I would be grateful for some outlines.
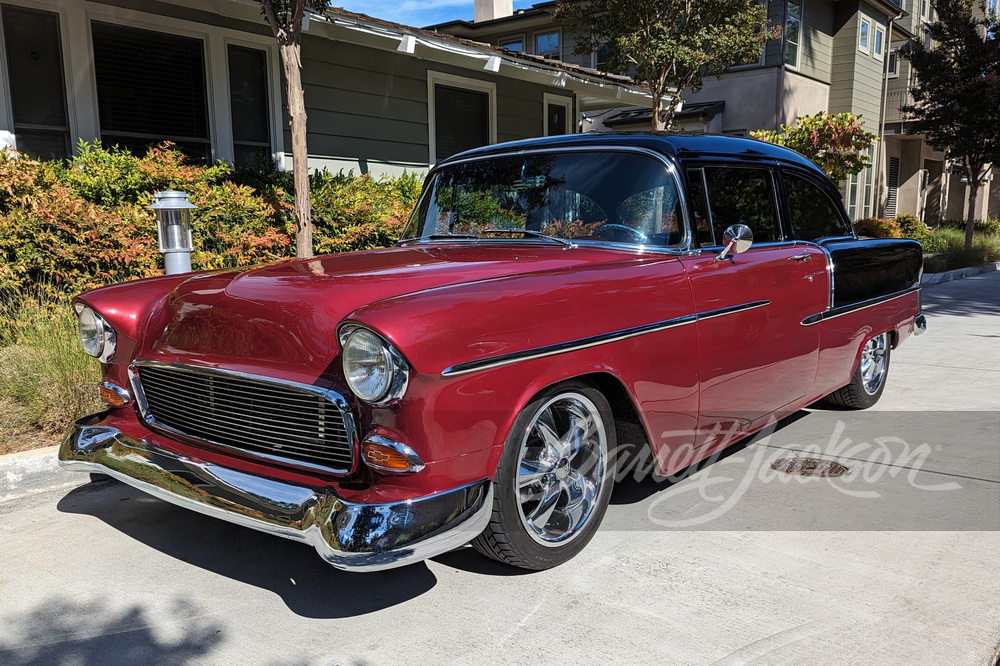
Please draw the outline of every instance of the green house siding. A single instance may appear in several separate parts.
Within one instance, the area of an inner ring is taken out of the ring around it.
[[[851,112],[862,116],[869,131],[877,131],[880,119],[882,87],[883,59],[877,58],[870,52],[861,52],[858,47],[858,36],[861,17],[867,18],[873,27],[869,38],[874,40],[874,25],[886,26],[884,20],[876,19],[878,13],[862,4],[859,12],[858,5],[844,3],[836,5],[835,18],[838,28],[834,36],[829,113]]]
[[[496,88],[496,137],[501,142],[543,135],[543,96],[545,92],[572,97],[565,89],[517,80],[483,71],[479,72],[343,42],[305,35],[302,44],[303,81],[308,122],[308,146],[311,154],[364,161],[422,164],[429,163],[428,136],[428,71],[451,74],[494,84]],[[290,132],[285,128],[285,146],[291,146]]]

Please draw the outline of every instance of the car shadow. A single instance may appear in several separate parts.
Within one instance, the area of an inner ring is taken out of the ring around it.
[[[436,585],[436,578],[424,563],[369,574],[340,571],[325,563],[310,546],[246,528],[188,510],[157,499],[127,485],[110,479],[91,483],[72,490],[59,501],[57,507],[60,512],[93,516],[125,535],[172,558],[245,584],[272,591],[281,598],[290,610],[301,617],[322,619],[360,616],[397,605],[424,594]]]
[[[610,500],[611,505],[625,505],[639,503],[658,493],[666,490],[687,479],[710,466],[739,453],[756,443],[808,416],[809,411],[800,410],[748,437],[741,439],[722,450],[665,478],[646,473],[627,473],[618,475]]]

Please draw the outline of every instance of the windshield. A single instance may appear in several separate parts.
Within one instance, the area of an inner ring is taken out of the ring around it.
[[[494,229],[521,229],[562,239],[599,240],[645,245],[667,246],[681,244],[684,235],[677,190],[669,172],[661,162],[642,154],[597,151],[535,154],[493,158],[442,167],[426,185],[419,202],[404,231],[402,240],[432,237],[501,237]]]

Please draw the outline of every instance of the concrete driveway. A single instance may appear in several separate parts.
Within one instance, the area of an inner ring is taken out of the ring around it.
[[[864,413],[806,409],[688,477],[670,482],[621,480],[601,533],[572,563],[548,572],[523,573],[483,560],[467,548],[404,569],[369,575],[341,573],[322,563],[310,548],[213,520],[166,504],[117,483],[103,482],[0,504],[0,664],[208,663],[213,664],[555,663],[746,664],[993,664],[1000,641],[1000,415],[1000,272],[929,287],[922,292],[930,330],[893,353],[888,388],[877,408]],[[838,478],[805,478],[772,471],[776,459],[808,456],[842,463],[848,470]]]

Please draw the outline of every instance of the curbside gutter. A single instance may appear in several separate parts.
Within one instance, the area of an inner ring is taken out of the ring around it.
[[[43,449],[28,451],[0,456],[0,503],[15,500],[32,494],[82,485],[91,481],[88,475],[62,469],[58,464],[57,455],[59,446],[51,446]]]
[[[928,286],[973,276],[986,273],[994,272],[1000,270],[1000,262],[982,265],[984,266],[972,267],[953,270],[940,273],[934,273],[924,274],[921,280],[921,286]]]

